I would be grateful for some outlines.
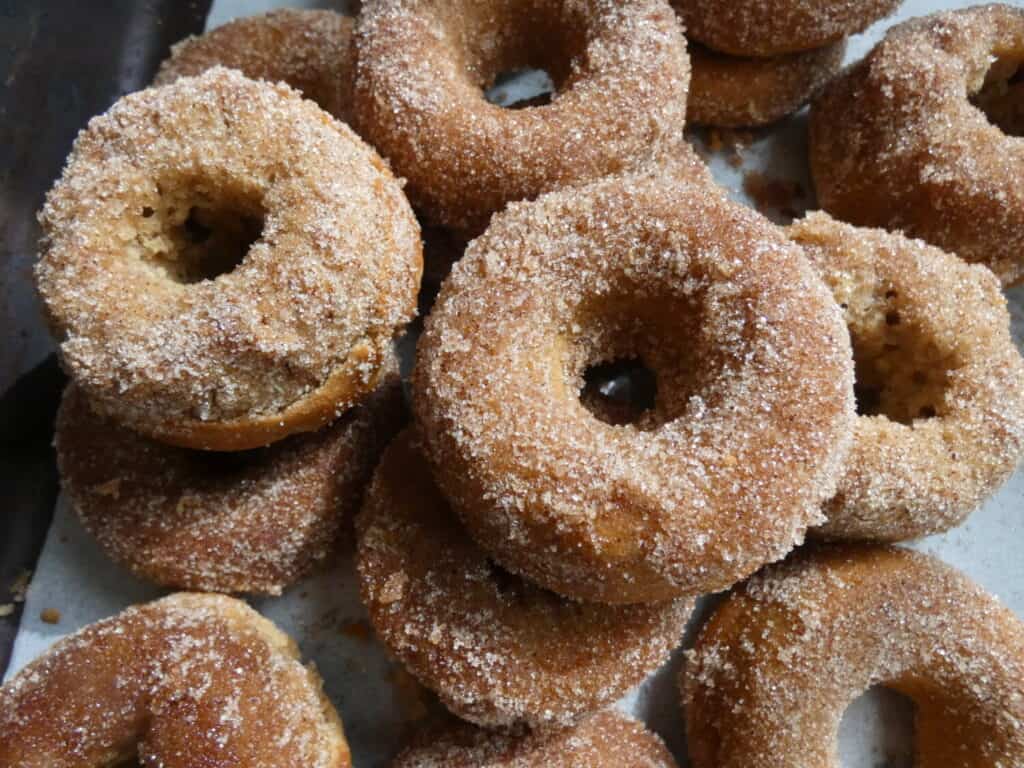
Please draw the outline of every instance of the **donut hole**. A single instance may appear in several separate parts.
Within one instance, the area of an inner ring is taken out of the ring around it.
[[[942,352],[923,329],[907,318],[907,313],[900,310],[898,292],[891,290],[882,295],[843,305],[851,335],[855,367],[854,391],[857,413],[862,416],[883,416],[894,422],[911,426],[915,421],[934,418],[944,413],[949,370],[956,367],[955,362]]]
[[[260,240],[264,226],[265,213],[255,197],[240,190],[218,188],[216,196],[199,187],[180,182],[156,186],[156,198],[140,206],[133,224],[142,261],[173,283],[187,285],[214,279],[232,272],[244,261],[252,246]]]
[[[476,6],[470,3],[459,18],[460,30],[449,30],[462,62],[465,75],[487,101],[500,106],[518,108],[545,106],[559,93],[569,88],[585,62],[588,25],[593,23],[585,17],[584,8],[572,8],[560,3],[542,2],[525,12],[519,0],[502,0],[481,15]]]
[[[712,349],[714,345],[700,330],[705,321],[700,296],[681,297],[644,295],[642,287],[626,288],[624,300],[604,297],[598,302],[583,307],[565,333],[572,341],[566,360],[568,380],[573,383],[581,407],[599,421],[607,425],[651,431],[686,414],[695,398],[702,402],[723,366]]]
[[[554,81],[549,73],[543,69],[520,69],[498,73],[492,85],[485,91],[485,98],[490,103],[510,109],[519,109],[544,106],[550,103],[555,89]]]
[[[840,764],[841,768],[876,768],[881,765],[890,768],[912,768],[915,764],[915,720],[917,713],[913,700],[887,687],[877,686],[870,689],[852,702],[846,710],[840,722],[838,737]]]
[[[971,103],[984,114],[990,123],[998,128],[1005,134],[1019,137],[1024,136],[1024,51],[1013,54],[996,54],[980,88],[970,96]]]
[[[654,409],[657,393],[657,383],[655,373],[638,358],[631,358],[601,363],[588,367],[584,373],[584,385],[581,395],[581,403],[600,420],[615,426],[638,423],[644,414]]]

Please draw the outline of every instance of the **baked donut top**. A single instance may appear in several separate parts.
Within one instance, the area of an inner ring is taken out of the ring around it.
[[[396,331],[413,314],[422,264],[418,227],[399,185],[381,159],[352,132],[289,87],[252,81],[233,70],[215,68],[197,77],[127,95],[79,134],[61,179],[50,192],[40,217],[44,235],[35,278],[59,340],[63,361],[89,396],[133,424],[179,420],[218,421],[278,413],[318,390],[337,370],[352,367],[351,378],[371,386],[378,367],[372,364]],[[255,236],[237,265],[215,263],[217,257]]]
[[[438,480],[464,520],[491,519],[532,558],[544,558],[549,588],[561,591],[569,581],[594,585],[624,564],[644,560],[682,589],[704,590],[740,579],[736,572],[782,556],[802,537],[806,524],[822,521],[819,504],[833,494],[853,424],[852,367],[848,337],[837,306],[800,251],[764,218],[729,201],[709,184],[654,174],[616,177],[510,205],[472,245],[446,281],[420,341],[414,381],[414,405]],[[658,379],[654,405],[635,423],[613,426],[596,417],[579,401],[588,365],[638,356]],[[569,559],[592,556],[593,570],[569,574]],[[609,595],[567,593],[581,598],[608,600]]]
[[[298,661],[298,649],[289,638],[239,600],[219,596],[182,593],[140,606],[89,626],[62,641],[0,688],[0,764],[14,768],[98,767],[133,761],[170,768],[273,768],[346,768],[352,764],[337,714],[321,692],[319,676]]]
[[[910,698],[916,706],[915,758],[921,766],[954,765],[963,768],[1021,765],[1024,754],[1024,625],[1012,612],[957,570],[927,555],[895,547],[847,546],[807,550],[762,571],[728,596],[703,627],[683,671],[689,749],[698,768],[744,768],[838,766],[836,741],[842,713],[854,699],[874,685],[890,687]]]
[[[473,237],[485,228],[490,216],[512,200],[530,199],[547,190],[626,170],[682,143],[690,67],[678,18],[662,0],[381,0],[365,6],[356,28],[357,68],[355,111],[360,130],[409,182],[410,200],[431,224],[451,227]],[[487,102],[485,92],[500,74],[539,67],[549,73],[556,88],[549,104],[509,110]]]

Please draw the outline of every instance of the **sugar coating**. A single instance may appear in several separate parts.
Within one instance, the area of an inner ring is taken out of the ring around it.
[[[840,69],[846,45],[844,40],[821,48],[768,58],[741,57],[718,53],[695,42],[689,45],[692,72],[688,106],[689,123],[699,125],[726,127],[750,127],[767,125],[796,111],[809,101]]]
[[[726,200],[717,188],[686,173],[645,173],[612,178],[509,206],[469,248],[446,281],[421,337],[413,380],[413,405],[437,481],[475,539],[505,567],[555,591],[581,599],[619,603],[652,601],[724,588],[785,553],[802,540],[807,526],[823,522],[819,505],[834,494],[854,421],[852,353],[840,310],[799,250],[762,216]],[[655,407],[638,423],[615,427],[600,420],[579,403],[584,372],[591,364],[638,356],[657,377]]]
[[[676,768],[676,763],[658,736],[646,730],[642,724],[614,711],[607,711],[595,715],[572,729],[543,734],[531,734],[524,732],[489,732],[467,726],[455,727],[429,745],[409,748],[396,759],[393,768],[624,768]]]
[[[153,85],[166,85],[182,77],[196,76],[215,66],[223,66],[238,70],[251,79],[286,83],[335,117],[347,123],[351,121],[353,80],[355,64],[352,37],[354,23],[351,18],[332,11],[284,8],[258,15],[234,20],[200,36],[189,37],[173,46],[170,57],[162,63]]]
[[[874,22],[888,15],[900,4],[900,0],[670,0],[682,16],[689,36],[717,51],[736,56],[768,57],[820,48],[862,31]]]
[[[202,75],[126,96],[81,132],[61,178],[50,193],[40,218],[45,233],[35,278],[60,344],[61,360],[97,409],[141,432],[199,447],[253,448],[300,429],[315,429],[373,390],[394,334],[413,316],[422,263],[418,226],[399,185],[379,157],[347,128],[285,86],[250,81],[234,70],[215,68]],[[180,282],[180,249],[173,239],[194,206],[222,207],[263,220],[261,236],[233,271],[195,283]],[[262,431],[246,437],[248,426]]]
[[[459,717],[490,727],[525,723],[536,728],[566,727],[615,701],[660,666],[680,641],[694,603],[684,598],[661,604],[622,606],[581,603],[548,592],[500,569],[469,538],[437,488],[411,430],[400,435],[385,452],[358,520],[358,570],[363,598],[378,636],[422,683],[437,692],[442,702]]]
[[[903,230],[970,261],[988,265],[1007,286],[1024,279],[1024,187],[1019,183],[1024,170],[1024,139],[1004,132],[968,99],[984,89],[989,76],[1002,86],[1024,58],[1024,9],[1001,5],[986,5],[914,19],[893,27],[865,59],[831,84],[812,106],[810,133],[811,167],[821,206],[836,217],[856,224]],[[1002,55],[1011,66],[1007,72],[997,60]],[[1021,92],[1008,95],[1020,105]]]
[[[222,596],[179,593],[91,625],[59,642],[0,689],[0,765],[24,768],[119,765],[129,761],[166,768],[281,768],[347,768],[352,765],[339,717],[321,690],[322,682],[313,668],[302,665],[294,642],[242,602]]]
[[[208,591],[280,594],[283,588],[308,573],[334,550],[343,524],[354,516],[380,453],[405,419],[396,360],[388,381],[370,398],[346,412],[336,423],[318,432],[289,438],[269,447],[242,454],[219,455],[164,445],[133,433],[92,412],[81,393],[72,386],[65,393],[58,416],[55,441],[62,486],[85,529],[91,533],[108,556],[141,577],[169,587]]]
[[[407,180],[409,198],[430,224],[452,227],[474,236],[484,229],[491,214],[514,200],[529,199],[549,189],[619,172],[682,143],[690,65],[676,14],[661,0],[505,0],[482,3],[475,0],[379,0],[365,6],[357,23],[356,123],[361,131]],[[483,96],[498,74],[527,67],[545,67],[557,86],[549,105],[513,110],[489,104]]]
[[[730,595],[706,623],[688,656],[682,679],[689,754],[695,768],[838,768],[837,739],[839,722],[847,706],[869,687],[881,684],[907,695],[916,705],[915,761],[917,765],[957,768],[1013,768],[1024,764],[1024,624],[1009,610],[954,569],[926,555],[892,547],[839,547],[803,553],[782,564],[768,568]]]
[[[857,420],[854,442],[837,495],[824,508],[829,521],[814,532],[827,538],[897,540],[939,532],[958,524],[1010,477],[1024,453],[1024,363],[1010,335],[1008,309],[997,279],[986,267],[966,263],[917,239],[839,223],[823,213],[812,214],[788,228],[787,235],[804,248],[842,308],[852,336],[858,390],[868,391],[877,404]]]

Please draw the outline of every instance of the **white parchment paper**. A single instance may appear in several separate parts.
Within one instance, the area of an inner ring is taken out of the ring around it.
[[[360,602],[350,555],[343,554],[329,569],[290,589],[280,598],[252,600],[253,606],[298,640],[305,658],[315,662],[326,681],[327,692],[341,713],[358,768],[384,768],[408,732],[415,696],[410,696],[408,679],[371,635]],[[65,634],[131,605],[155,598],[164,592],[138,580],[108,561],[70,513],[62,497],[27,596],[26,608],[8,676],[15,672]],[[1003,489],[963,525],[952,531],[911,544],[962,569],[1016,612],[1024,617],[1024,526],[1024,471],[1019,471]],[[911,764],[907,741],[911,721],[906,703],[881,691],[860,698],[847,712],[839,735],[845,768],[896,768]],[[742,151],[743,165],[735,168],[722,153],[709,158],[713,174],[738,200],[749,202],[742,190],[743,174],[754,168],[771,177],[794,180],[807,190],[805,120],[801,115],[762,133]],[[686,763],[681,719],[675,686],[679,655],[619,704],[642,718],[665,738],[684,767]],[[279,3],[272,0],[215,0],[209,21],[210,28],[237,16],[258,13],[282,4],[347,10],[345,1]],[[863,56],[889,24],[907,17],[968,4],[954,1],[908,0],[898,14],[850,41],[848,59]],[[1016,340],[1024,338],[1024,288],[1010,292]],[[44,623],[39,616],[46,609],[56,609],[61,616],[57,624]]]

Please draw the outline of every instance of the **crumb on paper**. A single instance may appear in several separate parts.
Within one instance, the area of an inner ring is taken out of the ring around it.
[[[366,621],[358,620],[353,621],[348,621],[341,624],[340,629],[341,634],[347,637],[363,642],[368,642],[372,636],[372,631],[369,625]]]
[[[12,584],[9,589],[12,599],[14,603],[22,603],[25,601],[28,588],[30,584],[32,576],[32,570],[25,569],[21,571]]]
[[[750,170],[743,175],[743,190],[752,199],[757,210],[763,214],[775,213],[791,219],[797,217],[802,207],[800,203],[805,197],[805,193],[800,183],[790,179],[774,178],[759,171]]]
[[[56,609],[52,608],[46,608],[40,612],[40,618],[44,623],[51,624],[57,624],[60,622],[61,616],[60,612]]]
[[[15,607],[14,603],[5,603],[0,605],[0,618],[2,618],[10,616],[14,613]]]

